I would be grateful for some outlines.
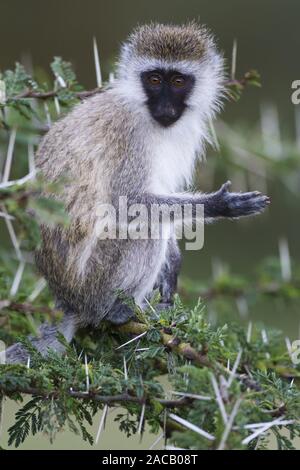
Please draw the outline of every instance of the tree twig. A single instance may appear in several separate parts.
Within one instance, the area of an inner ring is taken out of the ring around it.
[[[57,97],[59,97],[59,92],[62,90],[51,90],[43,92],[39,91],[36,91],[32,89],[26,89],[21,93],[9,99],[14,102],[26,99],[32,99],[32,98],[41,100],[45,100]],[[73,92],[74,96],[81,100],[88,98],[102,92],[107,88],[104,87],[98,87],[91,90],[85,90],[77,92]],[[246,86],[249,81],[249,77],[248,79],[246,73],[245,76],[240,79],[234,79],[236,80],[229,79],[224,82],[224,86],[229,88],[233,86],[238,86],[242,88]],[[70,91],[67,87],[65,90]]]
[[[123,403],[128,402],[148,405],[154,400],[158,402],[165,408],[174,408],[183,407],[192,403],[194,399],[189,397],[185,397],[178,399],[167,399],[157,398],[139,397],[127,394],[127,393],[115,395],[100,395],[91,390],[88,393],[70,390],[67,394],[73,398],[84,400],[91,400],[95,402],[112,405],[116,403]],[[14,388],[13,392],[3,384],[0,384],[0,392],[8,396],[13,393],[18,393],[41,397],[47,399],[51,398],[55,399],[59,399],[61,394],[60,390],[43,390],[33,387],[18,387]]]
[[[51,98],[59,97],[59,90],[52,90],[45,92],[38,92],[31,89],[28,89],[23,92],[11,98],[11,100],[16,101],[22,100],[25,99],[32,98],[44,100]],[[84,99],[95,95],[104,91],[103,87],[99,88],[97,88],[90,90],[85,90],[77,92],[74,92],[74,95],[79,99]],[[66,90],[68,90],[67,87]]]
[[[160,330],[162,344],[172,351],[201,366],[211,367],[211,364],[206,354],[202,354],[200,353],[188,343],[181,342],[177,337],[167,333],[163,330]],[[129,322],[125,324],[117,327],[117,330],[124,333],[128,333],[138,335],[148,331],[148,326],[142,323],[133,322]]]

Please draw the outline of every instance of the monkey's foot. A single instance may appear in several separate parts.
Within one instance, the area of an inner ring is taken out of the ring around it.
[[[21,343],[16,343],[8,348],[5,352],[5,363],[10,364],[26,364],[28,360],[29,356],[28,352]]]
[[[264,195],[258,191],[239,193],[233,192],[229,192],[229,187],[231,186],[231,182],[227,181],[217,192],[212,195],[220,216],[236,218],[236,217],[249,216],[263,212],[270,203],[270,199],[268,196]]]
[[[115,325],[120,325],[126,323],[130,320],[132,320],[135,315],[133,311],[129,306],[118,301],[117,300],[111,310],[105,318],[105,320],[109,321]]]

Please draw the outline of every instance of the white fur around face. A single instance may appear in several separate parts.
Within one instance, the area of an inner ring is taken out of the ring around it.
[[[163,129],[156,124],[152,124],[155,129],[148,143],[149,158],[151,158],[152,166],[152,171],[151,178],[149,182],[149,191],[158,194],[168,194],[184,190],[190,185],[192,181],[196,157],[202,153],[202,147],[205,133],[199,117],[196,113],[190,110],[186,110],[185,114],[181,117],[179,121],[169,128]]]
[[[220,105],[220,97],[222,96],[223,60],[217,52],[212,51],[199,61],[190,61],[168,62],[164,60],[142,57],[126,57],[126,47],[123,58],[119,66],[118,79],[115,85],[122,97],[142,115],[146,132],[145,133],[146,147],[149,153],[149,159],[153,164],[153,172],[151,176],[149,191],[156,193],[165,194],[183,190],[191,184],[196,156],[203,155],[206,140],[208,140],[207,124],[214,116]],[[147,98],[143,89],[140,76],[142,72],[156,68],[175,69],[180,72],[193,74],[195,78],[195,86],[187,100],[187,107],[182,116],[177,122],[168,128],[164,128],[154,121],[147,109]]]

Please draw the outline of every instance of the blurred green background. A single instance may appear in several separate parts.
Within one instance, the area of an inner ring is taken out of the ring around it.
[[[0,69],[12,67],[15,61],[30,56],[33,64],[46,68],[54,55],[60,55],[74,62],[80,81],[88,87],[95,86],[92,50],[92,37],[97,36],[103,68],[107,75],[117,54],[120,44],[137,24],[153,21],[181,23],[191,19],[197,19],[208,25],[218,38],[218,42],[226,57],[230,58],[233,40],[238,40],[238,73],[253,68],[258,69],[262,76],[264,88],[258,93],[256,89],[248,93],[239,106],[229,106],[226,115],[231,119],[243,119],[254,121],[258,119],[261,100],[273,100],[279,106],[283,126],[288,129],[288,122],[292,122],[294,109],[290,101],[290,84],[299,76],[299,63],[297,59],[299,48],[299,25],[300,5],[297,0],[184,0],[153,0],[149,2],[142,0],[50,0],[28,0],[24,2],[16,0],[1,0],[0,31]]]
[[[104,79],[112,68],[121,43],[137,24],[153,21],[181,23],[194,18],[208,25],[217,37],[219,46],[227,59],[229,70],[233,40],[237,39],[237,77],[253,67],[261,73],[262,88],[248,88],[237,103],[227,103],[221,118],[227,123],[228,132],[233,129],[250,139],[261,133],[261,110],[271,104],[277,113],[281,137],[295,148],[296,136],[295,120],[296,106],[291,103],[291,82],[300,78],[300,61],[298,57],[300,43],[299,32],[300,4],[298,0],[171,0],[126,0],[47,0],[0,0],[0,70],[13,67],[15,61],[21,61],[25,66],[49,71],[49,63],[55,54],[73,62],[80,82],[88,89],[96,86],[92,46],[92,37],[97,37]],[[265,189],[272,198],[272,206],[266,214],[251,221],[223,222],[206,228],[204,249],[199,252],[184,252],[183,277],[197,280],[206,280],[212,276],[213,266],[228,265],[233,272],[253,275],[264,257],[278,255],[278,241],[281,236],[288,240],[292,261],[299,262],[300,250],[299,244],[300,212],[299,196],[300,179],[298,174],[292,190],[288,185],[276,180],[267,183],[252,177],[246,184],[252,189]],[[272,304],[255,306],[242,321],[257,320],[282,329],[293,339],[299,338],[299,301],[287,308],[279,302]],[[237,180],[229,167],[225,175],[211,171],[215,161],[223,156],[209,149],[207,164],[201,162],[198,173],[198,182],[201,189],[210,190],[217,187],[225,176],[231,178],[235,184],[234,189],[245,189]],[[233,302],[231,316],[238,319],[238,308]]]

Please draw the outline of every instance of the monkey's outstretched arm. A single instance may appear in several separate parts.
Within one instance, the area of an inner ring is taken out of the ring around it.
[[[150,193],[144,193],[133,201],[137,203],[144,204],[149,211],[154,204],[163,206],[164,205],[170,206],[179,205],[183,208],[186,205],[190,204],[192,207],[193,218],[196,216],[196,209],[197,205],[204,205],[204,216],[206,220],[221,218],[236,218],[254,215],[262,212],[270,202],[269,197],[264,195],[257,191],[251,192],[228,192],[232,182],[228,181],[217,191],[212,193],[190,193],[163,195],[158,195]]]

